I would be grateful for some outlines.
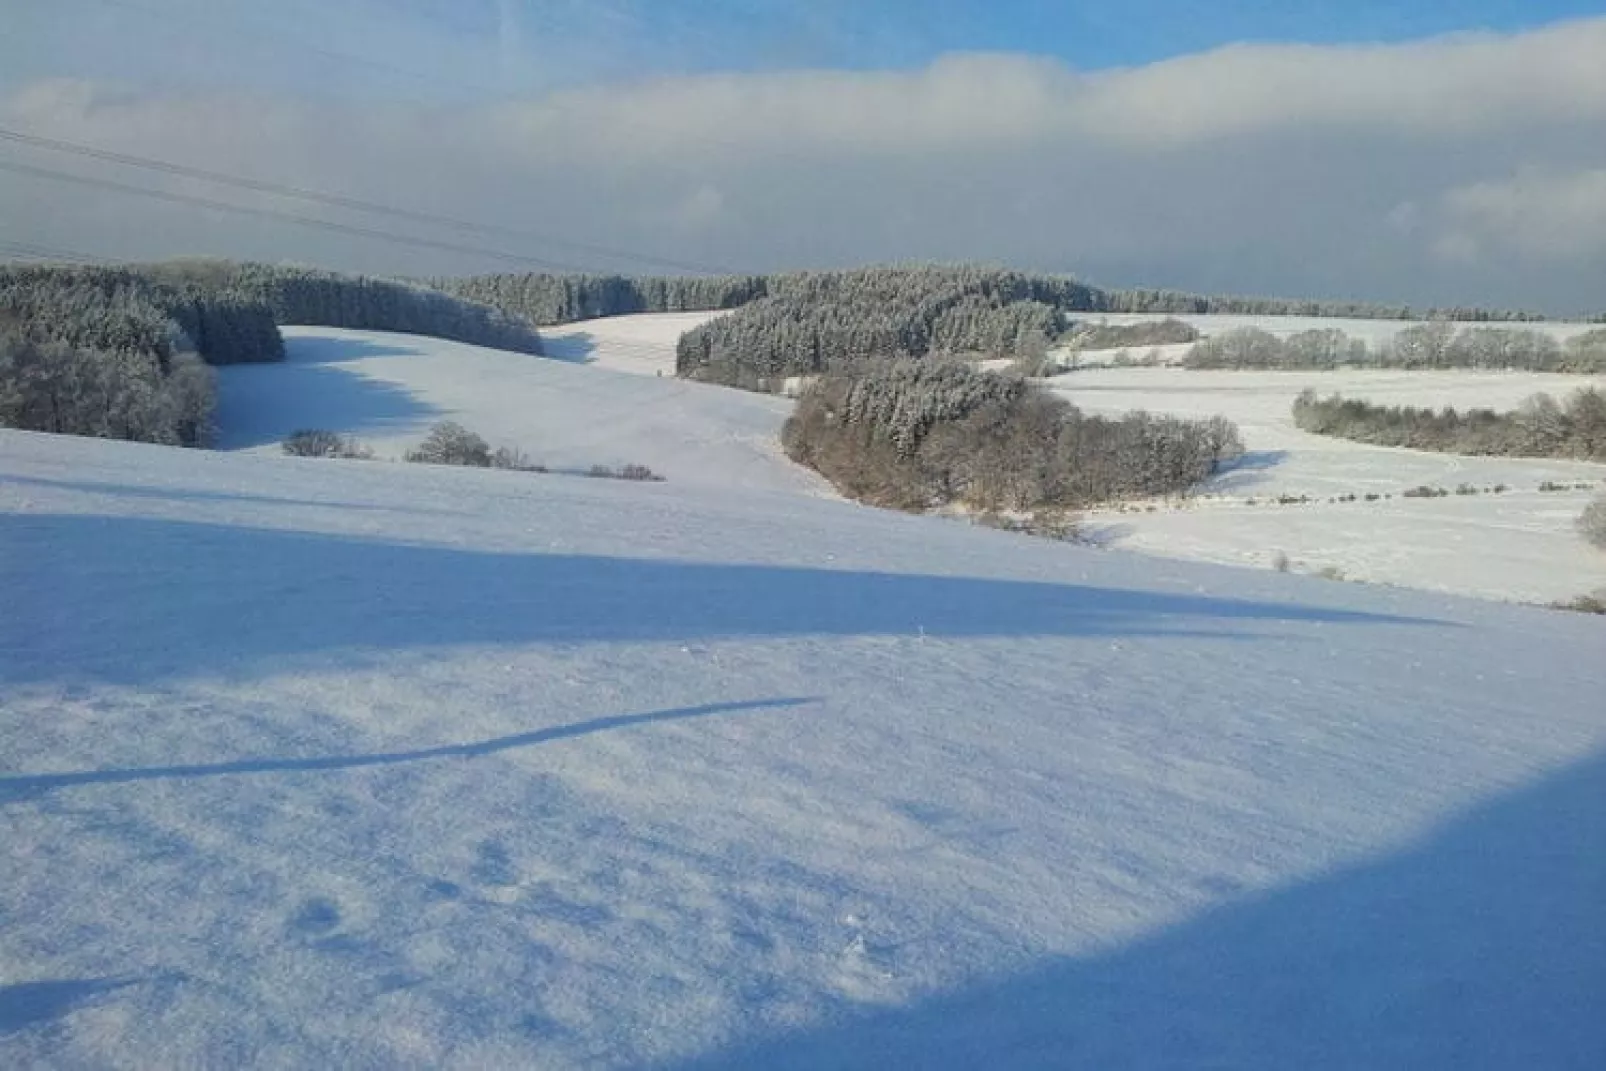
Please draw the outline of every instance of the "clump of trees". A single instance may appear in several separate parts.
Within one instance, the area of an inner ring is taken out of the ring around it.
[[[751,303],[682,336],[677,351],[677,373],[685,377],[758,390],[780,390],[786,378],[843,372],[895,360],[934,357],[1013,358],[1028,363],[1039,361],[1066,326],[1062,306],[1085,301],[1087,288],[1070,280],[983,269],[916,268],[809,274],[786,278],[776,294]]]
[[[191,446],[208,444],[215,389],[208,365],[281,359],[282,344],[268,308],[241,295],[157,282],[130,269],[51,266],[0,267],[0,424],[30,430]]]
[[[1477,326],[1459,328],[1446,320],[1413,325],[1400,331],[1386,344],[1373,350],[1337,329],[1316,329],[1281,337],[1252,326],[1226,331],[1195,343],[1183,361],[1185,367],[1197,369],[1324,370],[1348,366],[1417,370],[1481,369],[1569,373],[1606,373],[1606,330],[1577,335],[1564,346],[1548,333],[1530,328]]]
[[[1186,492],[1243,450],[1236,428],[1227,420],[1190,421],[1135,412],[1117,420],[1086,415],[1063,399],[1020,378],[976,371],[966,365],[931,361],[902,361],[877,365],[855,373],[825,375],[804,392],[782,435],[788,456],[824,474],[844,495],[876,505],[915,511],[955,503],[986,512],[1074,509],[1112,500]]]
[[[429,434],[420,446],[405,455],[407,462],[474,467],[491,467],[493,455],[489,444],[479,435],[452,421],[444,421],[433,426]]]
[[[192,351],[175,349],[164,359],[154,352],[89,348],[57,340],[38,340],[12,327],[0,329],[0,426],[35,431],[188,446],[205,446],[210,439],[215,395],[211,371]]]
[[[1515,411],[1503,413],[1488,409],[1463,410],[1381,406],[1337,395],[1321,398],[1312,390],[1304,391],[1293,404],[1294,424],[1305,431],[1379,445],[1475,455],[1569,458],[1606,462],[1606,393],[1592,388],[1581,389],[1562,402],[1544,393],[1533,396]]]

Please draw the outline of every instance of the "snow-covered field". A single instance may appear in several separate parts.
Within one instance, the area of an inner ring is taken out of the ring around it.
[[[1052,378],[1048,384],[1087,411],[1115,413],[1138,409],[1200,417],[1222,414],[1238,423],[1250,454],[1240,466],[1216,479],[1204,497],[1177,508],[1168,505],[1154,512],[1094,512],[1089,534],[1106,543],[1157,554],[1230,563],[1270,565],[1281,552],[1301,571],[1338,570],[1351,579],[1540,602],[1568,599],[1606,586],[1606,556],[1582,543],[1572,524],[1591,498],[1606,488],[1606,466],[1576,462],[1467,457],[1369,446],[1300,431],[1292,425],[1292,400],[1306,388],[1392,405],[1512,408],[1541,390],[1559,397],[1586,385],[1606,387],[1600,378],[1515,373],[1355,371],[1269,373],[1136,368],[1086,370]],[[1402,491],[1426,485],[1453,491],[1464,483],[1482,490],[1505,484],[1507,493],[1426,499],[1402,499]],[[1539,491],[1544,483],[1592,485],[1593,490]],[[1314,498],[1312,503],[1279,505],[1271,500],[1284,496]],[[1360,502],[1328,502],[1354,493]],[[1368,503],[1365,494],[1395,496]]]
[[[690,479],[646,486],[568,477],[202,452],[0,431],[0,1064],[7,1067],[581,1067],[1589,1068],[1606,1062],[1606,914],[1600,841],[1606,753],[1602,620],[1580,615],[1092,550],[794,494],[754,493]]]
[[[220,370],[220,447],[276,453],[283,438],[297,428],[320,428],[357,436],[383,456],[400,457],[439,420],[455,420],[497,445],[518,446],[536,463],[567,468],[644,464],[676,483],[712,482],[721,486],[825,493],[824,482],[786,460],[778,443],[779,430],[793,404],[786,400],[673,379],[673,341],[668,344],[670,371],[664,376],[628,374],[618,369],[631,359],[618,350],[599,347],[597,367],[408,335],[323,328],[284,328],[289,359],[283,364],[228,367]],[[664,338],[674,318],[661,316],[651,329]]]
[[[600,368],[646,375],[674,376],[676,368],[676,346],[681,335],[724,313],[718,312],[684,312],[617,316],[541,328],[546,354],[559,359],[595,365]]]

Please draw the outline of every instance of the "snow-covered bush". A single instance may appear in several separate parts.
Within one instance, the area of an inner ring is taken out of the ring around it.
[[[1589,506],[1578,519],[1579,530],[1586,540],[1596,547],[1606,550],[1606,496],[1602,496]]]
[[[447,421],[435,425],[426,439],[418,448],[407,453],[406,460],[419,463],[476,467],[491,467],[493,458],[490,447],[484,439],[455,422]]]

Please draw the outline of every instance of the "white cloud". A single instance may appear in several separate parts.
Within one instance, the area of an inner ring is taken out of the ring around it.
[[[36,133],[646,254],[751,269],[915,258],[984,259],[1074,271],[1112,282],[1407,300],[1542,304],[1566,310],[1600,306],[1606,137],[1606,17],[1510,36],[1481,35],[1379,47],[1239,46],[1127,70],[1081,73],[1044,59],[1012,55],[954,55],[917,71],[808,71],[707,75],[557,92],[519,103],[431,109],[248,96],[127,94],[77,83],[39,85],[0,102],[0,122]],[[282,257],[397,273],[492,269],[495,262],[431,253],[84,191],[0,173],[0,209],[14,238],[121,256],[195,252]],[[6,145],[0,156],[160,186],[173,180]],[[512,236],[472,241],[568,262],[584,259],[572,249]],[[177,188],[256,205],[262,196],[189,184]],[[1518,250],[1530,261],[1520,272],[1488,253]],[[347,220],[350,214],[269,201],[300,212]],[[596,268],[638,270],[629,259],[589,260]]]

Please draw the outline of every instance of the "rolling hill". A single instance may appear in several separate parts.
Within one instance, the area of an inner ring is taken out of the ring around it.
[[[581,1066],[1596,1067],[1606,1053],[1599,842],[1606,730],[1599,619],[1474,600],[1101,551],[841,503],[769,451],[785,404],[772,398],[418,339],[293,330],[286,365],[226,370],[224,454],[0,430],[0,801],[9,859],[0,872],[0,1062],[10,1066]],[[670,477],[660,484],[276,456],[275,436],[323,420],[394,453],[444,415],[561,465],[642,461]]]

